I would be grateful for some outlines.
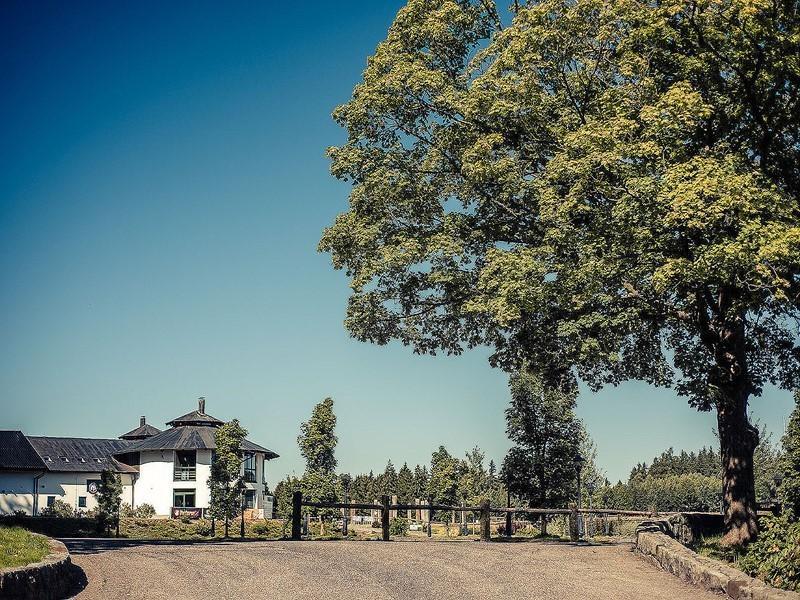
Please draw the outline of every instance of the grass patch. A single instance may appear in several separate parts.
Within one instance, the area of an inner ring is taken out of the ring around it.
[[[22,566],[41,561],[49,552],[49,544],[46,539],[32,534],[21,527],[0,527],[0,568],[9,568]]]

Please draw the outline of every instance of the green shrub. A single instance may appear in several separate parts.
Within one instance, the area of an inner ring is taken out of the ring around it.
[[[284,536],[284,529],[282,524],[280,521],[266,520],[260,520],[254,522],[250,525],[248,533],[257,536],[280,538]]]
[[[124,518],[140,518],[145,519],[154,517],[156,513],[154,508],[152,505],[145,503],[141,504],[134,509],[128,503],[122,503],[120,509],[120,516]]]
[[[750,575],[758,578],[773,586],[792,591],[800,591],[800,522],[790,522],[787,517],[778,517],[764,518],[760,520],[760,530],[758,539],[748,546],[746,553],[738,560],[738,567]]]
[[[40,515],[46,517],[73,518],[81,515],[68,504],[60,499],[56,499],[52,506],[46,507],[40,511]]]
[[[390,535],[401,536],[406,536],[409,531],[409,523],[407,519],[402,517],[396,517],[391,519],[390,523],[389,528]]]

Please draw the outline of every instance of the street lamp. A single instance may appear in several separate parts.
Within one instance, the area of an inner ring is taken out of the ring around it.
[[[573,464],[575,468],[577,480],[577,507],[579,511],[581,508],[581,471],[585,462],[585,458],[578,453],[576,453],[573,459]],[[582,537],[582,517],[579,512],[577,519],[578,538]]]

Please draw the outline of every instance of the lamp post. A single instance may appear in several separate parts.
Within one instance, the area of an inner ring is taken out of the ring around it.
[[[596,487],[595,482],[588,481],[586,484],[587,491],[588,507],[590,510],[592,507],[592,496],[595,491]],[[589,526],[587,532],[590,539],[593,535],[593,528],[594,520],[592,515],[590,513],[589,520]]]
[[[343,537],[347,538],[348,532],[348,518],[349,508],[343,508],[343,520],[342,529]],[[343,489],[344,503],[347,504],[348,502],[348,486],[349,482],[347,478],[343,478]]]
[[[579,511],[581,508],[581,471],[586,459],[577,452],[573,459],[573,464],[576,470],[577,488],[577,507]],[[577,517],[577,532],[579,540],[582,536],[582,515],[579,513]]]

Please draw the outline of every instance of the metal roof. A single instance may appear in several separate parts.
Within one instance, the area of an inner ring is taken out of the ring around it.
[[[98,472],[107,469],[123,473],[137,473],[136,469],[117,460],[114,455],[125,454],[132,442],[125,440],[111,439],[74,438],[39,436],[25,436],[42,460],[47,470],[59,472]]]
[[[168,422],[166,424],[174,427],[187,425],[204,426],[220,426],[224,424],[224,422],[212,416],[196,410],[176,418]]]
[[[152,450],[212,449],[216,448],[215,435],[218,427],[206,426],[185,425],[171,428],[149,438],[134,442],[118,453],[137,452]],[[248,440],[243,440],[242,451],[265,453],[267,459],[278,458],[278,454]]]
[[[15,470],[45,470],[47,467],[32,445],[21,431],[0,431],[0,469]]]
[[[149,424],[143,423],[142,425],[120,436],[120,439],[127,440],[138,440],[153,436],[161,433],[161,430]]]

